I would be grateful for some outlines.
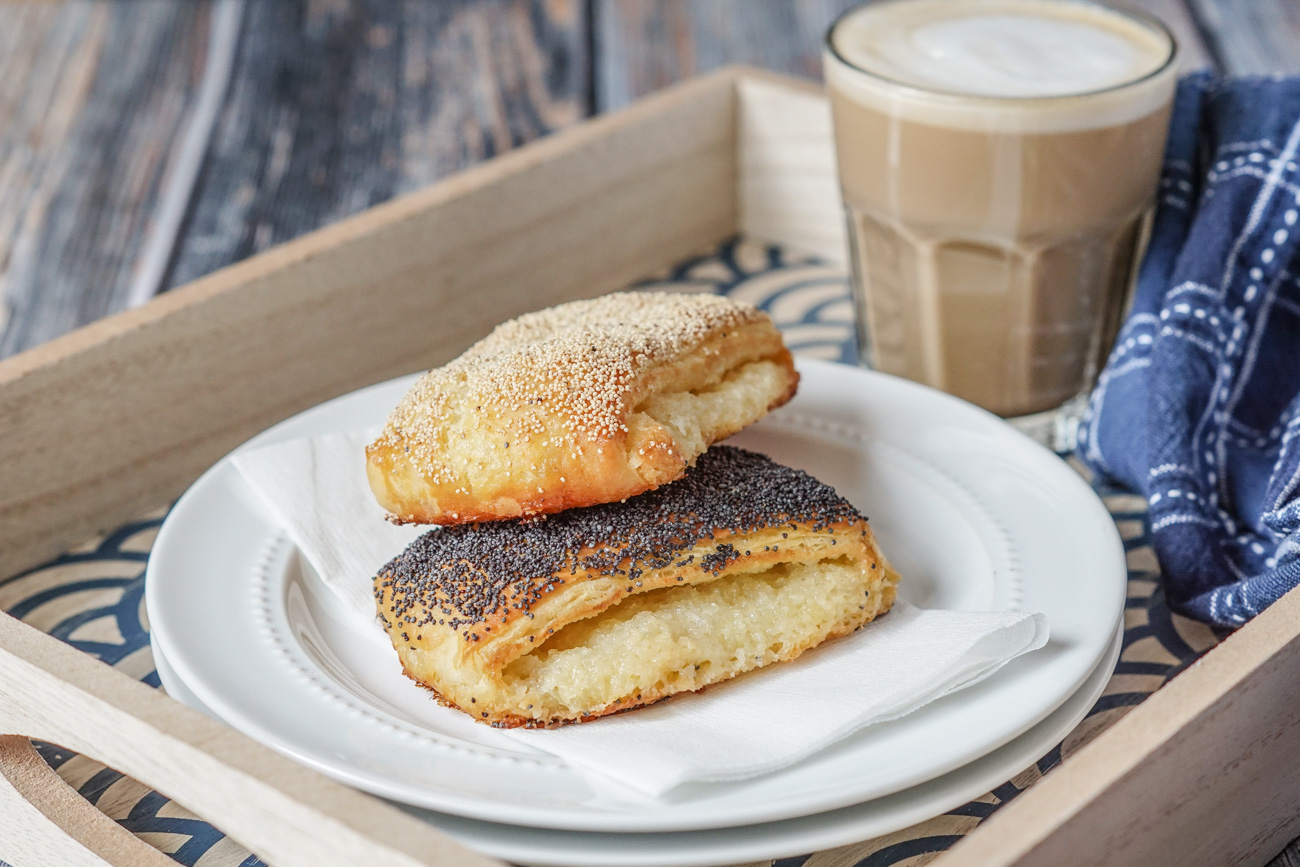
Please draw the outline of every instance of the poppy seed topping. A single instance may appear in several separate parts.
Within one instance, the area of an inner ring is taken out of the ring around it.
[[[529,616],[534,605],[578,573],[617,578],[636,588],[645,571],[693,566],[716,574],[752,552],[724,540],[699,557],[690,551],[700,543],[782,526],[801,525],[819,533],[838,524],[864,520],[854,507],[827,485],[800,471],[779,464],[764,456],[734,447],[716,446],[701,455],[695,467],[679,480],[621,502],[571,509],[550,516],[449,526],[424,534],[381,570],[375,580],[376,597],[389,596],[389,617],[416,628],[432,622],[462,631],[467,640],[477,640],[483,624],[491,625],[514,610]]]

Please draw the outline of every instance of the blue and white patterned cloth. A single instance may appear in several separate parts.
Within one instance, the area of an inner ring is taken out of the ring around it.
[[[1239,626],[1300,582],[1300,261],[1296,261],[1300,231],[1300,78],[1256,78],[1222,81],[1203,73],[1182,80],[1177,94],[1153,235],[1140,275],[1132,310],[1094,391],[1080,430],[1078,454],[1090,467],[1147,496],[1151,534],[1172,609],[1219,626]]]

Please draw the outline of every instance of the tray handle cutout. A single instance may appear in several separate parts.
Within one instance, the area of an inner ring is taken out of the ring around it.
[[[27,738],[50,742],[97,760],[174,799],[277,867],[355,867],[358,863],[400,867],[500,867],[502,863],[465,848],[435,828],[377,799],[335,782],[7,614],[0,614],[0,745],[0,814],[6,818],[0,858],[19,867],[38,864],[135,865],[171,864],[170,859],[152,860],[132,843],[147,846],[122,829],[67,787],[34,751]]]
[[[38,754],[28,738],[4,734],[0,739],[0,815],[5,816],[5,833],[0,841],[0,860],[16,865],[37,864],[58,864],[70,867],[174,867],[173,861],[110,819],[68,785]]]

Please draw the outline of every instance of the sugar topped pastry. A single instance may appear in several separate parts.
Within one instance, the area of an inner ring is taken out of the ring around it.
[[[366,449],[369,482],[380,504],[399,522],[453,524],[552,513],[575,507],[623,500],[679,478],[710,444],[742,429],[791,398],[799,382],[792,360],[769,316],[749,305],[714,295],[628,292],[565,304],[507,321],[452,362],[421,377],[393,411],[381,436]]]
[[[891,608],[898,578],[880,552],[864,517],[827,485],[760,455],[724,445],[710,449],[682,479],[627,501],[571,510],[544,518],[447,527],[426,533],[374,579],[378,611],[408,676],[433,690],[439,700],[491,725],[541,727],[584,721],[718,683],[755,668],[796,657],[825,640],[850,633]]]

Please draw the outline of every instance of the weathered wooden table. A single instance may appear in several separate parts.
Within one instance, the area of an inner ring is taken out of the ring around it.
[[[115,3],[61,0],[54,2],[0,2],[0,357],[22,351],[288,239],[699,72],[739,61],[810,77],[818,76],[820,39],[829,21],[853,0],[329,0],[136,0]],[[1279,72],[1300,68],[1300,5],[1290,0],[1144,0],[1134,3],[1164,18],[1180,39],[1185,69],[1208,65],[1232,74]],[[1274,864],[1300,864],[1300,847],[1293,843]]]
[[[472,0],[426,2],[267,0],[142,0],[118,2],[0,2],[0,356],[15,353],[290,238],[689,76],[738,60],[814,78],[819,74],[820,41],[828,22],[852,0]],[[1289,0],[1142,0],[1177,33],[1187,66],[1212,65],[1232,74],[1284,71],[1300,67],[1300,6]]]

